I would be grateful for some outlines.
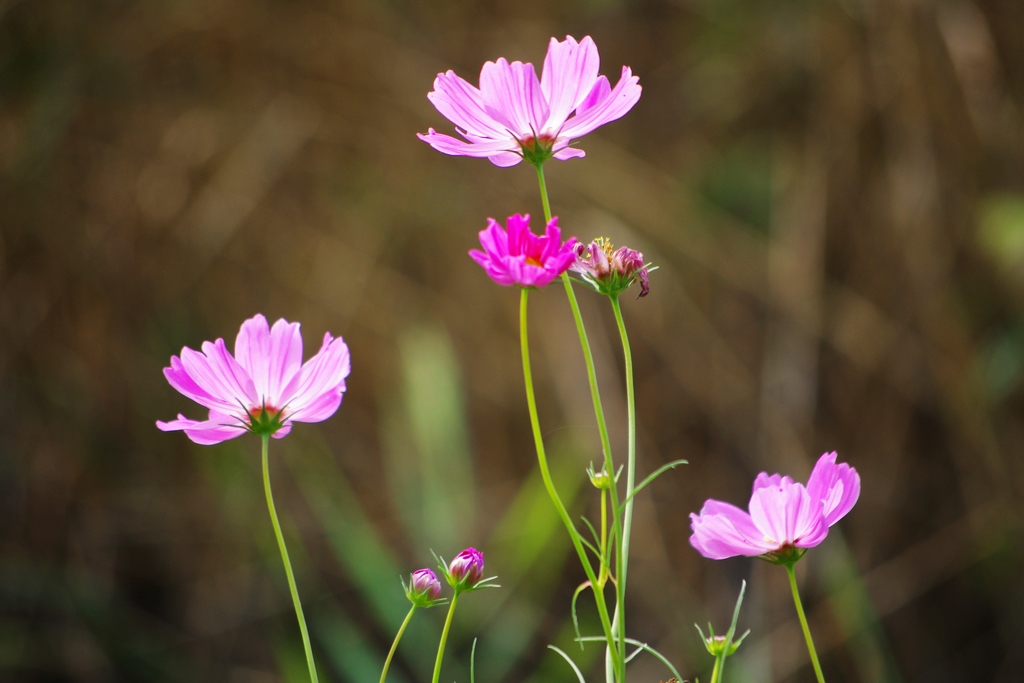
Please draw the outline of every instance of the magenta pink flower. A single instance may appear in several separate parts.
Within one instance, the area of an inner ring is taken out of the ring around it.
[[[761,473],[755,480],[749,506],[749,513],[723,501],[707,500],[699,515],[691,514],[693,534],[689,541],[701,554],[710,559],[723,559],[736,556],[786,555],[819,545],[825,538],[831,526],[848,513],[857,501],[860,491],[860,479],[855,469],[844,463],[836,463],[836,452],[821,455],[811,474],[807,486],[776,474]]]
[[[342,339],[325,334],[321,350],[306,363],[302,363],[303,347],[299,324],[278,320],[271,329],[263,315],[259,314],[243,323],[236,339],[233,357],[222,339],[203,343],[201,352],[184,347],[180,357],[172,355],[170,367],[163,369],[170,386],[210,410],[206,421],[189,420],[182,415],[169,422],[157,421],[157,427],[164,431],[183,430],[192,441],[204,445],[217,443],[234,438],[248,431],[281,438],[289,432],[293,422],[319,422],[331,416],[340,405],[350,367],[349,351]]]
[[[472,250],[468,253],[496,283],[505,286],[518,285],[522,287],[543,287],[567,270],[576,259],[574,248],[577,239],[571,238],[562,244],[556,216],[549,222],[544,235],[534,235],[529,228],[529,215],[516,214],[507,219],[507,232],[492,218],[488,218],[488,227],[479,233],[479,239],[484,251]]]
[[[626,114],[640,98],[641,88],[629,67],[623,66],[619,82],[612,89],[606,76],[599,76],[599,54],[593,41],[588,35],[579,42],[567,35],[565,42],[551,39],[540,79],[531,63],[507,62],[504,58],[485,63],[481,70],[478,89],[451,71],[438,74],[428,98],[440,112],[453,123],[464,140],[438,133],[433,129],[417,136],[444,154],[487,158],[498,167],[516,166],[523,158],[538,165],[552,157],[562,160],[586,155],[582,150],[569,147],[570,142]]]

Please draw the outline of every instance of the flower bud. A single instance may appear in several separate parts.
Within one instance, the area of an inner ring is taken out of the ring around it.
[[[728,650],[725,649],[728,641],[727,637],[723,635],[712,635],[704,639],[705,646],[708,652],[717,658],[724,653],[727,658],[735,653],[742,642],[743,638],[738,641],[728,643]]]
[[[592,484],[596,488],[600,490],[611,489],[614,485],[614,480],[605,467],[598,471],[595,471],[591,465],[587,470],[587,473]]]
[[[405,588],[407,597],[413,604],[419,607],[432,607],[441,597],[442,587],[435,573],[426,567],[412,572],[409,583]]]
[[[458,590],[471,589],[483,579],[484,560],[483,553],[473,548],[467,548],[458,554],[451,562],[448,569],[451,585]]]

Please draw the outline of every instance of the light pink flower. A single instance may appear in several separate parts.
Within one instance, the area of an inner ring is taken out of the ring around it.
[[[793,549],[807,549],[820,544],[827,536],[829,528],[850,511],[860,495],[860,479],[855,469],[844,463],[836,463],[836,452],[824,454],[815,465],[806,487],[786,477],[761,473],[755,480],[749,506],[749,513],[723,501],[707,500],[699,515],[691,514],[693,534],[690,543],[704,556],[711,559],[784,553]]]
[[[428,98],[440,112],[453,123],[464,141],[433,130],[417,136],[444,154],[488,158],[497,166],[506,167],[518,164],[523,158],[539,164],[552,157],[562,160],[586,155],[582,150],[569,147],[570,142],[626,114],[640,98],[641,88],[629,67],[623,66],[619,82],[612,89],[606,76],[599,76],[599,54],[593,41],[588,35],[578,42],[568,35],[563,42],[551,39],[539,80],[532,63],[508,62],[503,58],[485,63],[481,70],[478,89],[450,70],[437,76]]]
[[[529,228],[529,215],[516,214],[507,219],[507,232],[492,218],[488,218],[488,227],[479,233],[479,239],[484,251],[472,250],[468,253],[495,282],[504,286],[543,287],[567,270],[576,259],[574,248],[577,239],[571,238],[562,244],[556,216],[547,224],[545,235],[534,235]]]
[[[183,430],[192,441],[204,445],[217,443],[234,438],[248,431],[281,438],[289,432],[293,422],[319,422],[331,416],[340,405],[350,367],[349,351],[342,339],[325,334],[320,352],[302,364],[303,347],[299,324],[279,319],[271,329],[263,315],[259,314],[243,323],[236,339],[234,356],[228,352],[223,339],[203,343],[201,353],[185,346],[180,357],[172,356],[170,365],[163,372],[173,388],[210,410],[206,421],[189,420],[182,415],[169,422],[157,421],[157,427],[164,431]]]

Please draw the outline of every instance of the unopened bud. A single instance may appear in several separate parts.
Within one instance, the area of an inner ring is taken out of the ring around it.
[[[442,587],[435,573],[426,567],[412,572],[409,583],[406,587],[407,598],[415,605],[421,607],[432,607],[441,597]]]
[[[471,547],[462,551],[453,559],[448,568],[448,572],[453,586],[456,590],[463,590],[472,588],[483,579],[484,559],[483,553]]]
[[[588,474],[591,482],[594,487],[600,490],[604,490],[612,488],[614,484],[614,480],[604,467],[599,471],[595,471],[592,469],[588,469]]]

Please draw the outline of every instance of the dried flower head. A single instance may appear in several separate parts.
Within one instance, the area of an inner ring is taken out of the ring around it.
[[[646,296],[649,292],[649,272],[654,269],[644,262],[643,254],[627,247],[621,247],[617,251],[607,238],[599,237],[587,245],[578,242],[575,247],[577,258],[570,269],[579,275],[584,282],[596,291],[609,296],[617,296],[627,289],[634,282],[640,282],[640,291],[638,298]]]

